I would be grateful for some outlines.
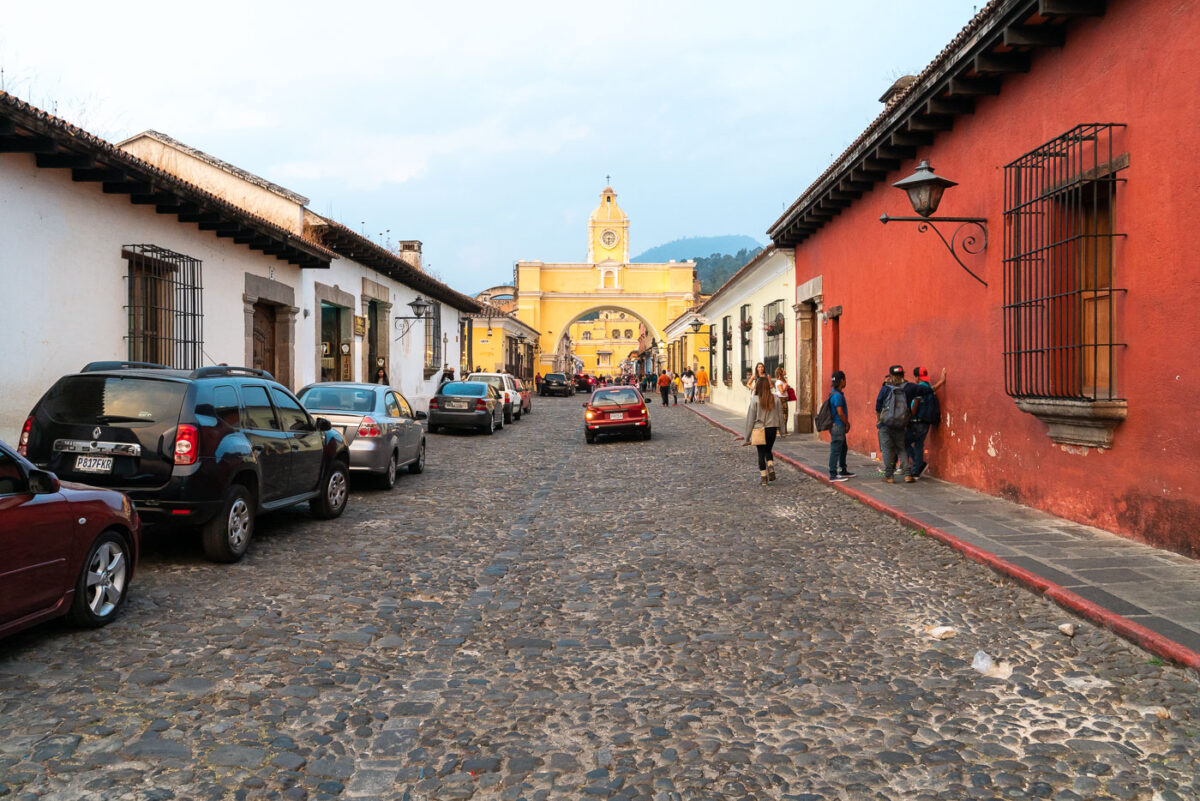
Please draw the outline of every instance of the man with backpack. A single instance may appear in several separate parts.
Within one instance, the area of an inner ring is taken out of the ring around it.
[[[883,462],[883,481],[890,484],[895,483],[893,478],[898,461],[906,481],[912,481],[907,462],[903,457],[905,446],[905,433],[911,418],[910,404],[916,387],[906,381],[904,368],[900,365],[892,365],[877,397],[875,406],[879,441]]]
[[[905,480],[910,483],[915,482],[927,466],[924,457],[925,440],[931,426],[937,424],[940,418],[940,406],[936,393],[946,381],[946,371],[944,367],[937,385],[930,385],[928,369],[918,366],[913,373],[918,380],[914,387],[910,402],[911,419],[905,433],[904,442],[905,451],[910,465],[910,473]]]

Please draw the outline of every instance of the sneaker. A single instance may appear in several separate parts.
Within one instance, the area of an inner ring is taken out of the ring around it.
[[[914,483],[918,480],[914,477],[910,475],[911,476],[905,476],[904,479],[905,483]]]
[[[848,476],[842,475],[837,475],[829,477],[830,482],[843,482],[848,481]]]
[[[841,477],[848,479],[856,476],[856,474],[851,472],[843,471],[838,474]]]
[[[893,484],[895,483],[894,479],[891,477],[886,476],[882,478],[882,482],[884,483]]]

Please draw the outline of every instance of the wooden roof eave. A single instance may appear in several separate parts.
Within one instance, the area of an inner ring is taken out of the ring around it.
[[[886,111],[802,194],[766,232],[777,247],[794,247],[833,217],[831,202],[856,192],[860,196],[885,178],[900,161],[914,158],[917,148],[932,144],[938,133],[952,129],[955,117],[973,113],[976,97],[999,94],[1005,76],[1030,71],[1032,50],[1063,45],[1066,25],[1078,17],[1104,15],[1106,0],[994,0],[976,19],[978,29],[967,28],[922,74],[916,82]]]
[[[213,230],[217,236],[233,238],[235,242],[304,268],[327,268],[334,254],[240,208],[206,192],[56,118],[6,95],[0,95],[0,152],[32,154],[39,169],[70,169],[73,182],[98,182],[104,194],[128,194],[132,205],[153,205],[156,213],[176,215],[181,223],[196,222],[204,230]]]

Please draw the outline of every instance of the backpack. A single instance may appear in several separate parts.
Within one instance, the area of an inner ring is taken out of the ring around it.
[[[940,420],[940,404],[936,395],[931,389],[923,388],[925,391],[919,396],[918,401],[917,411],[915,415],[916,420],[932,425],[936,425]]]
[[[824,401],[819,409],[814,421],[815,427],[817,431],[831,431],[833,424],[833,415],[829,396]]]
[[[888,391],[885,396],[878,417],[878,426],[894,429],[905,429],[910,421],[910,413],[905,395],[902,386],[888,384],[883,388]]]

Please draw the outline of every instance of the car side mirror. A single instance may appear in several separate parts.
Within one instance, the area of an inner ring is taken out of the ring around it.
[[[60,482],[56,475],[47,471],[35,469],[30,472],[29,477],[29,485],[30,489],[33,494],[51,494],[60,491]]]
[[[316,417],[316,430],[320,432],[325,432],[331,430],[332,426],[328,419],[321,417]]]
[[[417,410],[414,414],[414,419],[418,420],[424,420],[428,418],[427,412]]]

